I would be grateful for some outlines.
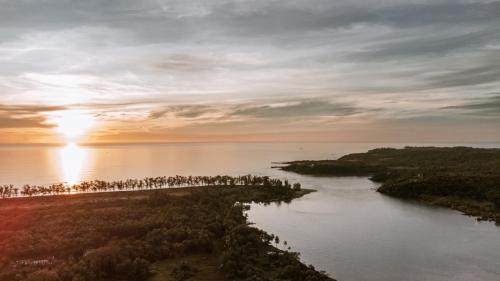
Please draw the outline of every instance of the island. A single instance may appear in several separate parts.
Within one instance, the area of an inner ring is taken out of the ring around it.
[[[299,254],[287,251],[287,242],[250,225],[244,212],[249,208],[247,202],[287,202],[314,190],[301,189],[300,185],[263,176],[246,175],[237,177],[224,176],[202,177],[183,176],[151,178],[110,182],[98,180],[80,183],[76,185],[56,184],[49,186],[25,186],[19,189],[10,185],[1,187],[4,199],[0,200],[0,281],[95,281],[99,280],[114,281],[157,281],[195,281],[254,280],[331,281],[330,276],[300,262]]]
[[[381,184],[376,191],[391,196],[416,200],[435,205],[443,206],[458,210],[468,215],[476,216],[480,220],[491,220],[500,223],[500,149],[473,148],[469,147],[406,147],[401,149],[389,148],[380,148],[371,150],[365,153],[355,153],[343,156],[336,160],[306,161],[300,161],[286,162],[280,169],[301,174],[321,176],[369,176],[371,180]]]

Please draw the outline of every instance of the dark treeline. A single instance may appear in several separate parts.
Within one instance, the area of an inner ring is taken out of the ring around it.
[[[259,176],[247,175],[234,177],[225,175],[209,176],[183,176],[177,175],[168,177],[164,176],[160,177],[147,177],[143,179],[131,179],[116,181],[104,181],[100,180],[86,181],[74,185],[70,185],[62,183],[54,184],[48,186],[38,185],[25,185],[21,188],[18,188],[13,185],[6,185],[0,186],[0,198],[6,198],[25,196],[29,197],[33,196],[56,195],[76,193],[101,192],[118,191],[143,190],[167,188],[189,187],[208,186],[257,186],[280,187],[292,187],[287,180],[273,179],[267,176]],[[298,183],[293,186],[301,188]]]
[[[326,281],[332,279],[309,266],[302,264],[296,254],[276,249],[272,244],[279,243],[278,238],[250,226],[244,213],[247,208],[242,202],[254,201],[259,202],[282,201],[297,197],[304,193],[284,182],[272,181],[265,177],[245,177],[236,178],[222,177],[205,178],[201,177],[171,178],[171,186],[190,185],[199,180],[199,184],[217,185],[217,188],[188,188],[147,190],[121,193],[117,192],[78,194],[71,196],[48,196],[16,198],[9,200],[0,200],[0,281],[146,281],[154,273],[151,269],[158,261],[167,261],[178,264],[173,272],[163,272],[171,276],[170,280],[207,280],[199,273],[204,264],[181,264],[182,258],[197,255],[209,255],[217,261],[214,269],[225,277],[218,280],[272,281],[277,280],[304,281]],[[160,188],[164,179],[144,182],[149,186]],[[239,185],[230,186],[231,180]],[[130,186],[140,186],[133,183],[129,182]]]

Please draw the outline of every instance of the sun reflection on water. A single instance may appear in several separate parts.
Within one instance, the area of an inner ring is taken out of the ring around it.
[[[60,150],[60,163],[62,176],[62,180],[69,185],[73,185],[79,183],[81,180],[81,175],[82,169],[87,159],[88,154],[86,149],[82,148],[75,143],[69,143]]]

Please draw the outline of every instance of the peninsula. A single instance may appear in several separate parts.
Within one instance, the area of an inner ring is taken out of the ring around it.
[[[500,149],[493,149],[462,147],[406,147],[402,149],[386,148],[373,149],[365,153],[355,153],[344,156],[336,160],[304,161],[288,162],[279,169],[303,174],[321,176],[369,176],[371,180],[382,183],[377,190],[384,194],[396,197],[413,199],[435,205],[444,206],[461,211],[468,215],[477,216],[479,220],[493,220],[500,223]]]
[[[0,281],[62,281],[67,280],[90,281],[104,280],[109,281],[199,281],[250,280],[333,281],[327,275],[301,263],[297,253],[285,251],[286,242],[250,225],[245,214],[246,202],[286,202],[313,191],[300,188],[299,184],[292,185],[283,180],[247,175],[238,177],[223,176],[205,177],[162,177],[110,182],[102,181],[83,182],[77,185],[25,186],[19,194],[11,185],[3,188],[9,191],[0,202]]]

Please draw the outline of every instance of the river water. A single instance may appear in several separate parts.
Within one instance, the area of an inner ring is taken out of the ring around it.
[[[273,161],[285,161],[307,159],[334,159],[351,152],[362,152],[375,147],[400,147],[405,144],[335,143],[221,143],[215,144],[118,145],[104,146],[80,146],[72,144],[62,147],[36,146],[0,146],[0,184],[47,184],[59,182],[75,183],[79,181],[95,179],[110,180],[167,175],[209,175],[224,174],[235,175],[246,174],[267,175],[301,183],[304,188],[312,188],[318,191],[295,200],[288,204],[252,205],[248,212],[249,218],[256,226],[279,236],[282,241],[286,240],[293,251],[300,252],[303,261],[327,272],[339,280],[392,280],[396,281],[429,280],[500,280],[500,227],[488,222],[478,223],[472,218],[448,209],[428,206],[388,197],[375,192],[376,185],[364,177],[320,177],[302,176],[270,168]],[[471,144],[475,146],[496,147],[500,144]]]

